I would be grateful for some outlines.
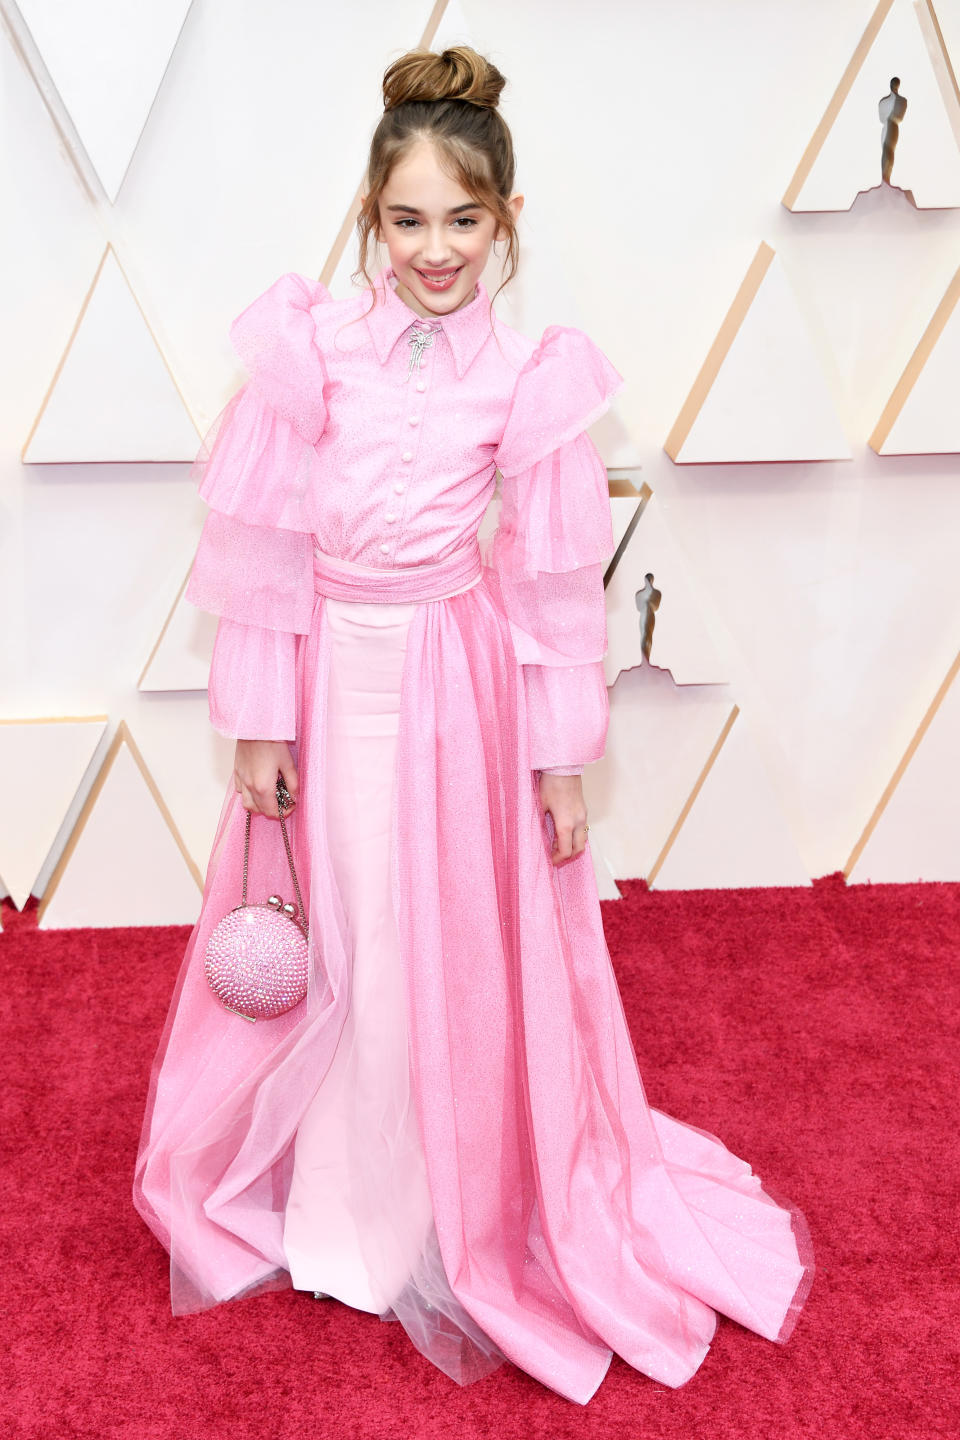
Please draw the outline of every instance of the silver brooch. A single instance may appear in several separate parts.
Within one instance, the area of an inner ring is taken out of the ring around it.
[[[409,337],[409,343],[411,347],[410,363],[408,369],[407,380],[414,370],[422,368],[423,353],[425,349],[433,344],[434,336],[440,325],[434,325],[428,331],[416,325]]]

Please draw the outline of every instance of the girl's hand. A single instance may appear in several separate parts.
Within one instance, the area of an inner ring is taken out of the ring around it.
[[[287,741],[244,740],[238,739],[236,745],[234,780],[235,788],[241,795],[244,808],[279,820],[279,814],[276,791],[277,773],[281,773],[291,799],[291,806],[285,812],[285,819],[296,803],[298,792],[298,776]]]
[[[541,773],[539,784],[540,799],[544,809],[551,814],[555,831],[552,855],[553,864],[558,865],[581,854],[585,848],[587,812],[582,790],[582,780],[580,775],[566,776]]]

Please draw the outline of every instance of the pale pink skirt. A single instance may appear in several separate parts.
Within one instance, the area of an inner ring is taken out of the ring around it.
[[[493,571],[434,603],[431,585],[460,585],[474,567],[467,554],[426,573],[376,572],[328,557],[318,560],[316,622],[297,650],[298,741],[302,791],[292,839],[305,866],[313,969],[306,1004],[268,1026],[246,1026],[215,1002],[204,977],[203,951],[216,921],[235,900],[245,829],[239,796],[230,786],[208,867],[203,910],[187,950],[152,1076],[134,1192],[139,1211],[171,1251],[171,1304],[176,1315],[288,1283],[329,1293],[401,1324],[418,1350],[461,1385],[508,1360],[579,1404],[595,1393],[614,1353],[665,1385],[683,1385],[705,1359],[720,1313],[780,1344],[792,1333],[815,1269],[803,1212],[773,1193],[718,1137],[649,1106],[606,944],[590,860],[554,868],[549,859],[550,830],[530,762],[527,693]],[[269,894],[286,862],[278,826],[265,824],[250,860],[253,891]]]
[[[326,815],[330,857],[347,920],[351,946],[351,999],[334,1056],[298,1128],[291,1185],[285,1210],[283,1244],[294,1288],[326,1293],[358,1309],[381,1314],[403,1288],[433,1226],[433,1214],[409,1065],[407,999],[391,879],[391,841],[401,684],[408,631],[417,603],[367,603],[329,598],[324,601],[330,633],[330,662],[327,705],[327,774]]]

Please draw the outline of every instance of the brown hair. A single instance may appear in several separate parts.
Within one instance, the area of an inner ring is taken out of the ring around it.
[[[436,147],[441,165],[474,200],[490,211],[507,232],[509,269],[490,302],[491,322],[493,299],[515,275],[520,255],[514,215],[507,203],[514,187],[515,161],[511,132],[496,106],[506,79],[496,67],[469,46],[456,46],[439,53],[423,50],[411,50],[389,65],[383,77],[384,112],[372,137],[367,169],[367,195],[357,218],[359,264],[351,279],[363,278],[369,287],[372,283],[366,267],[369,240],[379,220],[379,198],[393,168],[415,142],[426,138]]]

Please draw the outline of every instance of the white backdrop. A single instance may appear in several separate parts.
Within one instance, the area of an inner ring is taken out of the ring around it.
[[[230,318],[285,269],[316,275],[329,263],[361,178],[385,65],[412,45],[469,42],[496,62],[509,79],[502,103],[518,149],[523,260],[505,316],[536,338],[547,322],[584,327],[627,379],[613,416],[594,431],[613,474],[652,494],[622,558],[640,588],[646,569],[679,577],[660,606],[665,635],[670,597],[708,639],[713,669],[678,685],[667,669],[635,661],[612,686],[609,755],[587,772],[595,865],[606,880],[643,875],[659,886],[797,883],[846,867],[851,881],[960,878],[957,685],[944,684],[960,645],[960,462],[956,455],[877,456],[866,442],[960,262],[960,209],[916,210],[897,190],[870,190],[846,213],[791,213],[779,202],[874,10],[873,0],[595,0],[458,0],[453,3],[216,0],[75,8],[0,0],[0,185],[6,204],[0,235],[0,481],[1,715],[0,734],[0,880],[43,895],[97,777],[124,721],[143,763],[114,773],[118,817],[123,787],[148,774],[174,844],[159,866],[203,870],[233,752],[210,728],[202,690],[140,691],[137,683],[183,583],[204,514],[181,460],[151,460],[156,448],[108,463],[29,463],[32,447],[97,444],[139,388],[174,448],[204,429],[243,377],[226,340]],[[676,465],[662,448],[761,242],[771,245],[793,288],[853,458],[818,462]],[[120,309],[107,307],[95,324],[114,324],[115,345],[91,345],[59,369],[108,243],[127,282],[163,364],[132,376]],[[99,715],[84,765],[56,769],[59,719]],[[124,880],[117,855],[103,851],[104,893],[58,923],[109,923],[107,892]],[[947,50],[960,62],[960,0],[941,0],[936,9]],[[352,234],[330,284],[341,295],[355,261]],[[146,850],[129,834],[122,853],[142,871]],[[114,55],[93,43],[98,23],[116,39]],[[921,81],[905,77],[902,93],[917,98]]]

